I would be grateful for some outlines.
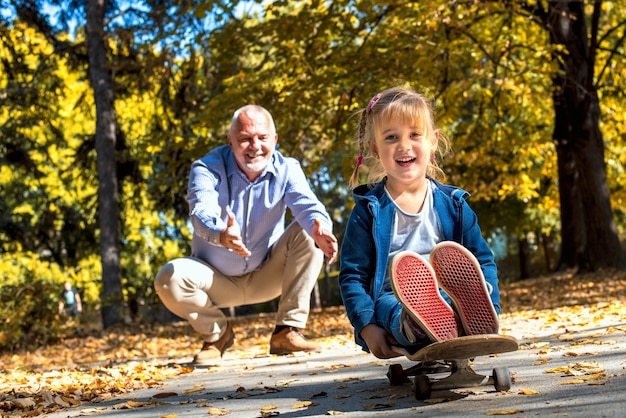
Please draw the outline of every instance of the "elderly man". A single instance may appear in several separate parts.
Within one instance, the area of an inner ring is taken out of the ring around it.
[[[261,106],[247,105],[237,110],[232,118],[227,144],[216,148],[192,164],[187,193],[193,232],[191,257],[172,260],[160,270],[155,279],[155,288],[165,306],[180,317],[185,318],[202,337],[204,344],[193,360],[198,365],[211,365],[219,361],[225,351],[234,343],[234,332],[220,308],[265,302],[280,296],[276,318],[276,325],[270,340],[270,353],[281,355],[299,351],[317,351],[318,345],[306,340],[301,333],[308,319],[311,293],[326,255],[328,263],[333,262],[337,254],[337,241],[332,232],[332,222],[324,206],[314,194],[299,164],[295,159],[284,157],[276,148],[278,137],[272,115]],[[295,221],[285,228],[285,215],[288,207]]]

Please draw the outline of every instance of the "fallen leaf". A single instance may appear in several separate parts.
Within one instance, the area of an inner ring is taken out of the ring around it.
[[[178,396],[179,395],[175,392],[162,392],[160,393],[155,394],[151,397],[159,399],[170,397]]]
[[[445,398],[430,398],[423,401],[424,403],[433,404],[437,404],[446,402],[450,400],[451,399]]]
[[[373,403],[375,404],[370,404],[365,406],[364,409],[367,410],[373,410],[390,408],[394,406],[394,403]]]
[[[314,403],[310,401],[302,401],[292,405],[292,409],[307,408],[307,407],[319,405],[318,403]]]
[[[561,385],[571,385],[584,383],[584,380],[582,379],[572,379],[570,380],[562,381],[557,384]]]
[[[521,389],[517,392],[520,394],[525,395],[536,395],[541,393],[539,392],[534,390],[528,389]]]
[[[197,387],[197,388],[188,389],[184,390],[180,393],[185,394],[186,394],[198,392],[203,390],[205,388],[201,387]]]
[[[210,407],[212,408],[209,408],[208,413],[210,415],[217,416],[221,416],[226,415],[230,413],[228,410],[214,407]]]

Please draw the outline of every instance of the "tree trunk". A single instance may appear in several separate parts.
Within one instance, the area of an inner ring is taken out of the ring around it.
[[[520,267],[520,279],[527,279],[531,277],[530,248],[528,240],[526,233],[518,239],[518,244]]]
[[[554,78],[554,88],[555,124],[553,136],[557,151],[562,232],[562,266],[583,271],[592,271],[604,267],[624,268],[622,251],[611,206],[607,180],[603,140],[599,127],[600,115],[599,100],[594,82],[595,46],[589,47],[584,2],[578,1],[550,1],[546,22],[551,44],[565,46],[565,53],[554,52],[554,58],[559,62],[560,70]],[[591,39],[595,39],[592,33],[598,29],[593,26]],[[596,7],[595,13],[600,13],[600,8]]]
[[[546,272],[554,272],[558,267],[558,257],[557,255],[558,251],[555,238],[553,233],[548,234],[544,233],[540,233],[544,255],[545,260]]]
[[[113,81],[108,61],[104,27],[104,16],[107,0],[89,0],[87,7],[87,37],[90,81],[93,89],[96,108],[96,145],[97,159],[100,238],[100,246],[102,270],[102,291],[101,295],[103,328],[123,322],[123,300],[121,274],[119,229],[119,208],[115,153],[116,137],[116,124],[114,106]]]

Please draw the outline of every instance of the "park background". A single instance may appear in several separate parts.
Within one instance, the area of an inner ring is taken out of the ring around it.
[[[35,349],[76,331],[55,313],[63,282],[68,279],[79,288],[91,325],[104,329],[126,322],[161,322],[169,319],[151,285],[156,271],[171,258],[188,255],[191,234],[185,197],[190,162],[224,142],[232,112],[243,104],[256,103],[270,109],[276,121],[280,152],[299,159],[312,185],[334,219],[335,233],[340,240],[353,203],[347,183],[357,158],[353,114],[381,90],[398,85],[410,85],[433,100],[439,126],[451,140],[454,152],[439,162],[451,183],[469,191],[484,233],[496,256],[503,284],[560,271],[578,274],[624,268],[625,193],[626,7],[625,1],[389,1],[169,1],[141,2],[0,0],[0,273],[0,350]],[[340,304],[336,263],[322,270],[313,301],[318,308]],[[272,310],[271,304],[242,308],[240,314]]]

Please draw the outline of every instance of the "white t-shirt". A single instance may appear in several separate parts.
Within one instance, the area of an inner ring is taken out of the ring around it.
[[[434,210],[434,206],[431,181],[426,182],[428,187],[422,209],[419,213],[415,214],[406,213],[394,203],[396,209],[394,223],[392,231],[391,244],[390,252],[387,263],[385,282],[389,284],[389,266],[393,258],[397,253],[407,250],[418,253],[428,261],[430,257],[430,252],[434,246],[442,240],[442,235],[440,229],[437,215]],[[391,200],[393,200],[385,187],[385,191]]]

